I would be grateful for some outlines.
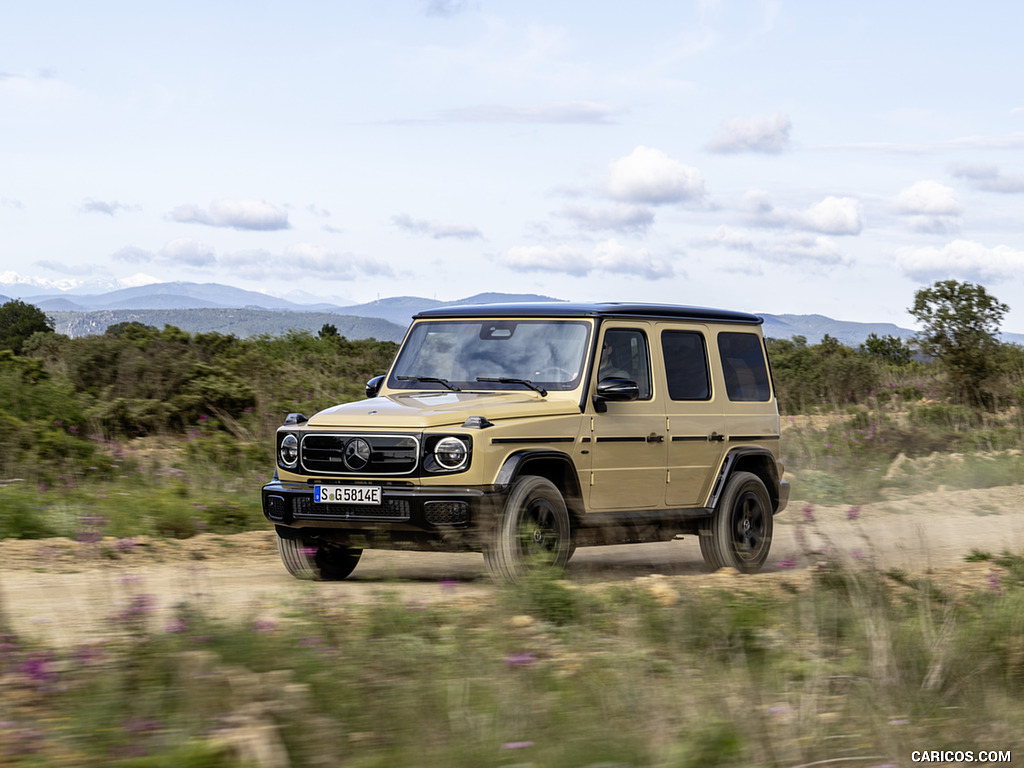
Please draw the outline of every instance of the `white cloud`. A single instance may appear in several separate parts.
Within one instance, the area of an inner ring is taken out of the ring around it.
[[[896,207],[901,213],[931,215],[959,215],[962,211],[962,207],[957,198],[953,189],[938,182],[929,180],[918,182],[900,192],[896,199]]]
[[[907,222],[911,229],[925,233],[941,234],[958,231],[960,224],[959,216],[962,212],[962,207],[953,189],[936,181],[927,180],[918,182],[897,194],[894,205],[898,212],[908,216]]]
[[[573,221],[582,228],[593,231],[608,230],[630,232],[644,232],[653,224],[655,216],[653,210],[645,206],[618,204],[617,205],[594,208],[578,204],[571,203],[564,206],[558,215]]]
[[[748,119],[734,118],[723,123],[717,136],[709,143],[708,148],[711,152],[726,154],[749,152],[777,154],[789,149],[789,135],[792,125],[788,117],[779,112],[772,115],[756,116]]]
[[[448,110],[442,113],[441,119],[456,122],[511,123],[594,124],[612,124],[621,110],[598,102],[580,101],[568,101],[547,103],[528,107],[512,107],[500,105],[480,105]]]
[[[425,12],[428,16],[451,17],[463,11],[468,5],[468,0],[428,0],[425,4]]]
[[[414,219],[406,213],[392,217],[392,224],[413,234],[430,236],[435,239],[453,238],[458,239],[474,239],[483,237],[480,231],[472,225],[466,225]]]
[[[631,203],[662,204],[702,200],[705,193],[705,180],[700,171],[673,159],[662,151],[639,145],[631,154],[612,162],[605,189],[610,197],[618,201]]]
[[[801,228],[824,234],[839,235],[855,235],[860,233],[863,226],[861,204],[853,198],[838,198],[830,196],[815,204],[795,218],[803,224]]]
[[[197,223],[210,226],[230,228],[238,230],[251,230],[264,231],[281,230],[290,228],[286,211],[263,201],[222,199],[211,203],[208,210],[189,204],[176,207],[169,215],[170,219],[183,223]]]
[[[253,280],[260,280],[280,274],[281,264],[286,263],[292,276],[310,276],[322,281],[350,281],[363,277],[394,276],[390,266],[372,259],[360,257],[316,244],[300,243],[286,248],[280,255],[263,249],[252,249],[233,252],[219,258],[220,265],[231,269],[232,273]]]
[[[128,263],[142,263],[152,261],[154,257],[152,253],[143,249],[132,246],[127,246],[120,249],[110,257],[116,261],[120,261]]]
[[[160,259],[176,264],[182,264],[194,267],[210,266],[217,262],[213,248],[204,243],[188,238],[179,238],[166,243],[159,253]]]
[[[654,259],[645,248],[630,248],[621,244],[615,238],[597,244],[590,252],[568,246],[553,248],[542,246],[511,247],[501,261],[504,265],[514,270],[524,272],[538,271],[563,273],[579,277],[583,277],[593,272],[602,272],[641,277],[652,280],[672,276],[674,272],[672,265],[666,261]]]
[[[1024,252],[1003,245],[990,248],[973,241],[956,240],[940,248],[932,247],[907,247],[896,250],[897,264],[906,276],[923,282],[954,278],[976,281],[997,281],[1019,278],[1024,272]]]
[[[89,198],[84,201],[80,208],[83,213],[100,213],[111,216],[120,211],[132,210],[131,206],[126,205],[116,201],[109,202],[96,200]]]
[[[766,249],[768,260],[778,263],[815,267],[821,267],[845,264],[846,260],[834,242],[827,237],[793,236],[778,241],[769,245]]]
[[[51,260],[42,260],[34,262],[34,265],[41,267],[50,271],[67,275],[82,276],[105,275],[109,272],[103,267],[93,264],[70,265],[65,263]]]
[[[705,246],[722,247],[732,250],[746,251],[753,250],[755,244],[752,238],[743,231],[722,225],[718,227],[712,234],[699,240],[698,244]]]
[[[1003,176],[999,168],[991,165],[961,165],[953,168],[952,172],[955,177],[966,179],[971,186],[978,190],[1009,194],[1024,193],[1024,176]]]
[[[863,215],[861,203],[854,198],[829,196],[803,210],[775,208],[766,192],[753,190],[744,197],[744,206],[751,214],[751,223],[764,227],[788,228],[828,235],[859,235],[863,228]]]

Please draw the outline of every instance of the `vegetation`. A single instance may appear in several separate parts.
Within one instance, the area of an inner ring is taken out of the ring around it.
[[[0,350],[4,349],[9,350],[16,354],[20,354],[26,341],[36,333],[52,333],[54,329],[52,322],[48,319],[44,312],[34,305],[27,304],[19,300],[12,300],[0,305]]]
[[[810,504],[795,513],[806,552],[763,578],[701,577],[700,589],[653,577],[607,586],[586,586],[544,572],[482,598],[460,599],[462,584],[440,583],[444,601],[407,604],[385,590],[374,605],[325,604],[316,585],[296,584],[296,603],[277,613],[228,623],[194,597],[171,616],[157,616],[142,585],[123,582],[123,609],[109,617],[109,632],[84,645],[56,647],[9,629],[0,603],[0,763],[18,768],[112,766],[116,768],[393,765],[700,766],[895,765],[905,760],[909,749],[1024,749],[1024,557],[975,551],[969,558],[980,576],[970,588],[876,568],[870,556],[842,556],[818,533]],[[0,538],[62,536],[93,544],[105,563],[146,536],[170,539],[264,528],[257,489],[272,471],[271,434],[290,410],[308,413],[362,396],[364,381],[386,369],[397,348],[391,341],[349,341],[337,320],[322,319],[310,329],[247,339],[122,320],[97,335],[73,339],[39,328],[0,352]],[[981,308],[983,334],[950,336],[985,349],[984,365],[924,337],[915,347],[893,337],[871,337],[857,350],[827,337],[816,346],[799,337],[768,341],[782,413],[784,461],[801,503],[854,504],[938,487],[967,488],[1020,483],[1024,475],[1024,348],[995,342],[1000,304],[965,286],[937,284],[923,299],[936,313]]]
[[[708,576],[697,591],[680,582],[651,577],[612,586],[580,587],[545,572],[514,586],[500,586],[488,597],[459,600],[460,583],[440,583],[441,601],[406,603],[384,589],[372,605],[325,603],[312,591],[281,615],[255,614],[240,622],[215,621],[197,602],[181,604],[173,616],[155,617],[151,598],[137,582],[122,583],[123,609],[110,616],[107,636],[73,647],[54,647],[10,634],[0,638],[0,763],[11,766],[236,768],[240,766],[531,766],[715,766],[902,765],[911,748],[1018,751],[1024,747],[1024,666],[1021,655],[1024,558],[978,552],[976,586],[956,594],[931,581],[808,553],[819,565],[811,572],[795,568],[770,581]]]
[[[986,384],[1000,371],[997,337],[999,324],[1009,308],[987,292],[984,287],[970,283],[947,280],[937,282],[932,287],[916,291],[914,304],[908,311],[924,325],[919,340],[923,353],[936,358],[945,371],[949,390],[955,398],[973,405],[991,407],[992,398]]]

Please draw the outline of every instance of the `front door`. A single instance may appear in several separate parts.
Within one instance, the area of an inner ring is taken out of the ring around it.
[[[588,411],[592,426],[591,448],[592,462],[591,483],[589,487],[589,507],[594,510],[649,509],[662,506],[665,492],[666,420],[661,400],[654,384],[648,326],[634,324],[606,323],[603,327],[589,393],[593,396],[598,381],[604,378],[626,379],[637,383],[640,398],[629,402],[607,402],[603,413],[594,407],[592,398]]]

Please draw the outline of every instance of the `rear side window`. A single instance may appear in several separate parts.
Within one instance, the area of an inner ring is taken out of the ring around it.
[[[768,401],[771,397],[769,376],[760,337],[756,334],[723,332],[718,335],[718,343],[728,397],[732,401]]]
[[[690,331],[663,331],[661,339],[669,396],[673,400],[706,400],[710,398],[710,383],[705,342],[702,334]]]

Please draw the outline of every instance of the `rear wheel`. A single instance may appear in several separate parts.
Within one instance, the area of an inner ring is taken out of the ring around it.
[[[773,510],[768,492],[763,482],[757,475],[747,472],[736,472],[729,478],[724,492],[710,520],[701,527],[699,539],[702,556],[709,567],[714,570],[724,567],[731,567],[743,573],[754,573],[760,570],[767,558],[771,545],[773,530]]]
[[[507,581],[516,581],[527,569],[563,568],[574,550],[571,541],[571,530],[569,514],[562,494],[552,482],[540,476],[523,476],[515,483],[484,553],[486,566],[493,575]]]
[[[352,573],[359,561],[362,550],[326,543],[300,539],[291,539],[278,536],[278,549],[283,564],[290,574],[299,579],[332,581],[345,579]]]

